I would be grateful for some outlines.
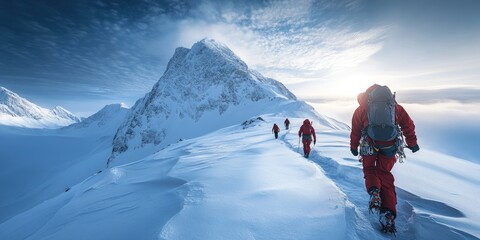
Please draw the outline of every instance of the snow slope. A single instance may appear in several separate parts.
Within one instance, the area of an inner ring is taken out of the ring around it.
[[[316,165],[303,159],[281,141],[274,141],[270,131],[271,123],[261,123],[255,127],[243,129],[241,125],[226,128],[200,138],[180,142],[142,160],[113,168],[89,178],[74,187],[69,191],[43,203],[32,209],[9,220],[0,227],[3,237],[10,239],[70,239],[74,238],[81,239],[265,239],[274,236],[283,236],[278,239],[291,239],[297,237],[314,240],[320,234],[327,236],[345,236],[344,196]]]
[[[111,144],[117,129],[124,119],[128,109],[118,104],[107,106],[82,122],[59,129],[34,129],[0,126],[0,151],[1,155],[0,170],[0,223],[34,206],[63,192],[66,188],[76,184],[96,172],[105,168],[106,160],[111,153]]]
[[[304,159],[298,152],[298,139],[296,132],[303,118],[290,118],[293,127],[287,131],[282,129],[279,139],[275,140],[271,132],[272,123],[282,121],[284,117],[261,115],[262,121],[258,120],[246,126],[239,124],[224,128],[198,138],[181,141],[138,161],[115,167],[94,175],[72,187],[70,191],[58,195],[0,224],[0,238],[5,239],[388,239],[392,236],[378,232],[377,218],[367,210],[368,197],[364,189],[360,163],[348,155],[348,132],[317,125],[319,139],[310,160]],[[406,163],[395,165],[399,199],[398,233],[396,239],[479,239],[479,220],[480,213],[474,205],[472,192],[478,192],[478,178],[474,174],[480,170],[478,165],[422,149],[422,154],[409,154]]]
[[[65,109],[58,106],[51,110],[40,107],[21,97],[15,93],[5,88],[0,87],[0,125],[16,126],[34,128],[57,128],[81,121],[82,120]]]

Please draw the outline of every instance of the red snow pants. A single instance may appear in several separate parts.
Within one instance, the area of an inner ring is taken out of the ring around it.
[[[362,156],[363,160],[363,170],[366,188],[367,192],[372,187],[376,187],[380,190],[381,204],[381,209],[387,209],[393,212],[394,216],[396,216],[396,205],[397,201],[394,183],[394,177],[391,172],[396,160],[395,156],[388,157],[379,153],[377,156],[373,155],[369,156]]]
[[[304,155],[309,155],[309,154],[311,150],[310,146],[311,142],[311,140],[309,139],[304,139],[306,140],[302,140],[303,146]]]

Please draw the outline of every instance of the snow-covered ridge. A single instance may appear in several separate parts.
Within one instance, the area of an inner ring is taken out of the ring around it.
[[[127,121],[120,127],[115,137],[112,154],[112,158],[128,150],[141,149],[145,147],[149,147],[157,150],[182,138],[189,138],[199,136],[222,127],[233,125],[255,116],[268,113],[279,113],[287,105],[297,102],[297,98],[281,83],[273,79],[264,77],[260,73],[249,70],[248,66],[226,46],[211,39],[203,39],[193,45],[191,49],[181,47],[177,49],[168,64],[165,73],[153,87],[152,91],[136,102]],[[309,110],[306,114],[315,115],[313,108],[304,108]]]
[[[72,124],[81,121],[81,119],[62,107],[58,106],[51,110],[40,107],[29,101],[21,97],[17,94],[3,87],[0,87],[0,125],[7,125],[34,128],[55,128]]]

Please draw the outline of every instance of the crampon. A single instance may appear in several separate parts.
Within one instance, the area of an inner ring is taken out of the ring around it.
[[[384,211],[386,212],[380,213],[379,221],[381,225],[381,231],[385,233],[390,233],[394,235],[395,237],[397,231],[395,225],[394,218],[395,218],[393,214],[389,211]]]

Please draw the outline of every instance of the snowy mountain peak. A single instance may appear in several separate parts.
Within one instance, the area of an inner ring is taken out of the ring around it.
[[[17,94],[3,87],[0,87],[0,125],[8,125],[37,128],[54,128],[71,124],[80,121],[80,119],[65,109],[58,106],[51,110],[40,107],[29,101],[21,97]]]
[[[122,104],[113,104],[107,105],[97,112],[80,122],[66,127],[64,129],[72,130],[79,129],[84,129],[83,133],[90,134],[103,134],[110,133],[113,135],[118,128],[125,119],[126,115],[129,110],[125,104],[121,103]],[[84,130],[86,129],[92,129],[90,130]]]
[[[170,71],[168,70],[176,71],[176,68],[185,64],[185,62],[189,62],[192,66],[191,67],[197,70],[201,70],[206,67],[214,65],[220,66],[224,65],[228,65],[234,68],[244,71],[248,70],[247,64],[244,62],[237,56],[226,46],[214,40],[210,39],[203,39],[193,45],[191,49],[186,48],[182,47],[177,48],[173,56],[169,62],[166,72]]]
[[[214,59],[225,62],[225,64],[230,64],[241,70],[248,70],[247,64],[243,61],[237,56],[225,45],[214,40],[210,39],[203,39],[192,46],[191,52],[192,50],[193,56],[201,58],[210,60]]]
[[[165,96],[169,95],[171,99],[177,102],[184,102],[193,99],[201,105],[203,101],[221,100],[225,103],[237,105],[241,99],[248,99],[255,101],[269,97],[281,97],[289,99],[296,99],[296,97],[283,86],[280,82],[266,78],[257,72],[249,71],[247,65],[226,46],[211,39],[203,39],[193,45],[191,49],[183,48],[177,48],[174,55],[169,62],[166,71],[152,90],[152,97]]]
[[[128,107],[124,104],[109,104],[104,107],[100,110],[87,118],[80,123],[76,124],[77,125],[82,126],[84,127],[92,124],[93,123],[97,124],[99,126],[103,126],[112,121],[112,119],[117,118],[123,118],[128,110]],[[110,125],[112,125],[111,122]],[[118,116],[120,115],[121,117]],[[74,126],[76,125],[71,125]]]
[[[36,119],[41,118],[37,113],[41,110],[37,106],[30,102],[25,99],[21,98],[20,96],[13,92],[3,87],[0,87],[0,106],[1,114],[5,115],[9,115],[15,117],[22,117],[27,116]]]

